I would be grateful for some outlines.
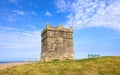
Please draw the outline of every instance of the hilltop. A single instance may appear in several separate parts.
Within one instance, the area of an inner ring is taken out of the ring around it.
[[[20,66],[16,66],[2,70],[0,70],[0,75],[119,75],[120,73],[120,56],[109,56],[109,57],[93,58],[84,59],[80,60],[72,60],[62,61],[46,62],[40,62],[29,64],[22,65]]]

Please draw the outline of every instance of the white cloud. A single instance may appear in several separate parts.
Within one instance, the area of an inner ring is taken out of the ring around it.
[[[17,4],[15,3],[18,3],[18,0],[8,0],[9,2]]]
[[[53,16],[52,15],[48,10],[45,14],[45,15],[49,16]]]
[[[11,3],[18,4],[18,0],[7,0]]]
[[[39,50],[41,46],[40,43],[41,45],[41,40],[40,42],[41,38],[41,35],[40,37],[41,31],[40,30],[28,31],[23,31],[22,29],[22,31],[16,28],[12,27],[7,27],[0,25],[0,49],[6,49],[13,50],[11,49],[17,50],[21,50],[19,49],[23,50],[27,49],[34,50],[35,49]]]
[[[60,12],[71,11],[71,7],[72,1],[68,0],[56,0],[55,3],[57,7],[57,9],[60,9],[56,12]]]
[[[102,26],[103,27],[111,28],[116,30],[120,30],[120,0],[94,0],[95,1],[91,0],[76,0],[72,1],[64,0],[57,0],[55,3],[59,12],[67,12],[71,13],[67,15],[68,20],[66,21],[65,25],[67,25],[67,27],[72,26],[74,26],[74,28],[80,28],[93,27],[97,26],[96,27]]]
[[[65,4],[65,0],[60,0],[56,1],[56,6],[57,6],[59,10],[57,10],[61,12],[65,11],[65,10],[67,6]]]
[[[36,12],[32,11],[31,10],[30,15],[32,15],[37,16],[38,14]]]
[[[33,31],[21,31],[23,32],[19,31],[14,31],[16,30],[12,31],[4,30],[0,30],[0,50],[2,50],[1,53],[0,58],[1,56],[1,60],[9,59],[14,60],[14,58],[18,59],[19,61],[19,59],[24,60],[28,60],[28,58],[35,58],[39,59],[40,55],[41,43],[40,31],[39,30]],[[8,55],[5,55],[6,54]]]
[[[20,15],[24,15],[26,13],[24,11],[18,10],[13,10],[13,12]]]
[[[13,22],[16,21],[16,17],[15,16],[17,15],[13,14],[10,14],[6,17],[9,22]]]
[[[6,14],[1,16],[3,20],[4,19],[6,21],[10,22],[14,22],[21,18],[21,16],[27,16],[27,17],[29,16],[25,14],[29,14],[21,10],[12,10],[10,11],[6,13],[4,13]]]
[[[17,28],[9,27],[5,27],[1,25],[0,26],[0,30],[8,30],[6,31],[13,30],[17,30]]]
[[[40,42],[41,44],[40,39],[41,39],[40,35],[40,31],[26,31],[22,32],[18,31],[14,32],[16,31],[12,32],[14,31],[3,31],[5,32],[0,32],[0,42],[1,40],[0,44],[1,48],[0,46],[1,49],[6,49],[13,50],[11,49],[20,50],[18,49],[24,50],[29,49],[33,50],[36,49],[40,49]]]
[[[35,29],[37,28],[33,25],[30,25],[28,26],[34,29]]]

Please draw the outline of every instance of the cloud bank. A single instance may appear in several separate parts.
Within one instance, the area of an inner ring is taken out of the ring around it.
[[[5,27],[3,28],[1,28],[0,33],[0,39],[1,43],[0,41],[0,47],[3,49],[10,49],[19,50],[19,49],[23,50],[27,49],[30,50],[28,49],[32,50],[31,49],[33,50],[37,48],[38,49],[40,49],[41,46],[39,45],[41,44],[40,39],[41,39],[40,35],[40,31],[35,30],[37,31],[22,31],[24,32],[16,30],[12,28],[12,29],[8,27],[9,28]]]
[[[51,16],[52,18],[52,14],[48,11],[44,14],[47,16]]]
[[[74,26],[74,28],[80,28],[78,29],[89,27],[102,27],[111,28],[116,30],[120,30],[120,0],[72,0],[74,1],[70,0],[57,0],[55,3],[55,4],[57,8],[57,12],[59,13],[63,13],[67,12],[69,14],[65,16],[68,18],[66,19],[68,19],[65,24],[67,26],[65,27]]]

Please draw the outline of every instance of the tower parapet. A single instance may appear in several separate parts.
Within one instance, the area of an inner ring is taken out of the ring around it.
[[[45,31],[49,30],[54,31],[58,31],[71,32],[72,34],[73,30],[73,27],[68,28],[70,29],[65,28],[61,25],[60,25],[57,27],[51,27],[50,24],[47,24],[46,27],[42,32],[42,35]]]

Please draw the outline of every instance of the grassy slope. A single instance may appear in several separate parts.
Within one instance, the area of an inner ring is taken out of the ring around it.
[[[94,58],[84,59],[80,60],[68,61],[62,61],[46,62],[42,62],[30,64],[19,66],[9,68],[5,70],[1,70],[0,73],[0,75],[120,75],[120,56],[113,56],[115,57],[110,57]]]

